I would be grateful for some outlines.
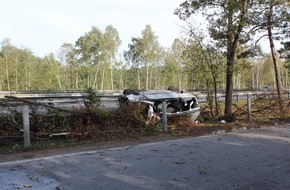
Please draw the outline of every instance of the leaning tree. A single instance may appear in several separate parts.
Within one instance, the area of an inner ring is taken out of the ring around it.
[[[250,28],[250,33],[258,35],[258,41],[264,37],[268,37],[275,74],[276,87],[278,96],[278,100],[281,114],[283,110],[282,85],[281,78],[277,64],[278,54],[274,44],[274,40],[283,41],[288,38],[289,40],[290,18],[290,2],[283,0],[252,0],[252,9],[250,9],[249,13],[252,17],[248,20],[248,24]]]

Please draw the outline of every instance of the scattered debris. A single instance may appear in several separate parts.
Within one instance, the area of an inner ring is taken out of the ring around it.
[[[208,173],[208,171],[207,167],[199,165],[198,166],[198,170],[201,175],[204,175]]]
[[[179,165],[184,164],[187,162],[181,161],[176,161],[172,162]]]
[[[215,131],[211,134],[219,134],[227,132],[224,130],[217,130],[219,131]]]
[[[26,188],[32,188],[32,185],[30,184],[24,184],[23,187]]]
[[[227,122],[225,120],[221,120],[219,121],[218,122],[218,123],[223,124]]]

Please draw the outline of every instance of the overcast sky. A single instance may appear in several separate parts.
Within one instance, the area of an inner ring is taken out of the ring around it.
[[[118,30],[122,44],[120,48],[121,52],[126,49],[132,37],[141,37],[141,31],[144,30],[146,24],[151,25],[152,29],[159,38],[160,44],[165,47],[169,47],[172,43],[174,39],[180,37],[180,29],[178,26],[178,17],[173,15],[174,9],[178,7],[183,0],[7,0],[1,2],[0,11],[0,42],[5,38],[9,38],[13,44],[19,48],[28,48],[37,56],[43,57],[49,53],[57,53],[63,43],[70,43],[74,44],[79,37],[90,31],[92,26],[104,30],[106,26],[111,25]]]

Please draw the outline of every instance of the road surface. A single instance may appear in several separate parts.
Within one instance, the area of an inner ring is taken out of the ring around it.
[[[279,190],[290,190],[290,125],[268,127],[225,133],[219,133],[209,136],[186,138],[162,142],[142,144],[131,146],[112,148],[38,158],[0,163],[0,189],[9,190],[15,189],[70,190],[134,190],[138,189],[143,190],[203,190],[212,189],[223,190],[227,189],[240,190],[248,189]]]

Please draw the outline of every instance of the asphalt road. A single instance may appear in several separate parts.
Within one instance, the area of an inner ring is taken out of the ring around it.
[[[171,190],[200,190],[215,189],[224,190],[228,189],[240,190],[244,189],[283,190],[290,189],[290,125],[279,126],[216,134],[208,136],[181,139],[163,142],[142,144],[133,146],[106,149],[40,158],[35,159],[0,163],[0,190],[25,189],[35,189],[50,190],[54,189],[75,190],[102,190],[106,189],[113,190]]]

